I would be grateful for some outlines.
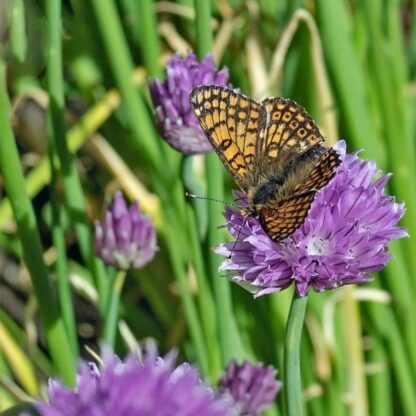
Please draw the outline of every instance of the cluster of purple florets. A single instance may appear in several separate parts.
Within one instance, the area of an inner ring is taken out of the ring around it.
[[[219,269],[229,271],[230,278],[258,296],[282,290],[294,283],[299,296],[304,296],[311,287],[318,292],[349,284],[370,282],[368,274],[382,270],[389,260],[388,243],[392,240],[407,236],[406,230],[396,225],[404,213],[404,207],[383,191],[390,175],[381,175],[374,162],[360,159],[357,154],[346,154],[345,142],[340,141],[334,147],[340,154],[343,160],[331,182],[318,193],[302,226],[282,242],[274,242],[268,237],[255,217],[245,218],[241,212],[233,208],[227,208],[225,214],[228,230],[238,241],[223,243],[215,248],[216,252],[226,257]],[[240,204],[247,199],[239,192],[236,196]]]
[[[197,370],[187,363],[176,365],[176,354],[172,352],[163,358],[157,356],[156,350],[150,350],[141,358],[136,355],[130,355],[124,362],[114,356],[106,355],[101,370],[93,363],[82,363],[77,379],[76,389],[68,389],[58,382],[51,380],[48,391],[49,403],[38,403],[36,407],[42,416],[111,416],[115,415],[122,416],[142,415],[163,416],[256,416],[269,407],[280,388],[280,383],[276,379],[276,372],[273,368],[247,362],[239,366],[233,361],[222,377],[219,388],[213,389],[202,381]]]

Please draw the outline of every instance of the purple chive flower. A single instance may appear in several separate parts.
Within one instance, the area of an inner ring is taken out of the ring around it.
[[[105,263],[120,269],[126,269],[133,268],[138,269],[143,267],[152,260],[157,249],[156,240],[156,233],[150,219],[141,213],[137,201],[134,202],[128,207],[123,197],[121,192],[117,192],[112,201],[107,207],[103,221],[95,221],[95,251],[98,256],[102,258]]]
[[[317,292],[349,284],[370,282],[368,274],[382,270],[391,258],[387,251],[389,241],[408,236],[406,230],[396,225],[404,213],[404,205],[396,202],[394,198],[385,194],[383,189],[391,175],[380,176],[381,172],[377,170],[375,162],[360,159],[356,153],[346,155],[346,143],[340,140],[334,147],[340,154],[343,160],[331,182],[318,193],[302,226],[286,239],[279,243],[272,241],[263,230],[258,220],[252,217],[245,219],[240,211],[227,207],[225,214],[229,231],[239,241],[219,245],[213,250],[227,257],[219,269],[230,271],[230,278],[258,296],[281,290],[294,283],[299,296],[305,296],[311,286]],[[240,203],[245,200],[245,196],[240,194],[238,198]]]
[[[233,359],[230,363],[221,378],[219,385],[219,390],[230,394],[235,401],[236,405],[240,407],[239,415],[256,416],[262,414],[272,403],[281,387],[282,383],[276,380],[277,370],[270,366],[266,367],[261,364],[254,365],[247,361],[239,366]]]
[[[198,372],[187,363],[175,367],[176,354],[171,353],[162,359],[154,351],[148,353],[141,362],[136,356],[129,356],[124,362],[116,357],[108,357],[104,359],[104,366],[99,370],[95,364],[82,364],[77,379],[77,385],[74,390],[66,388],[60,383],[54,380],[49,383],[48,395],[49,403],[37,403],[37,408],[42,416],[130,416],[137,415],[172,416],[235,416],[237,412],[233,411],[233,402],[229,396],[223,395],[215,395],[213,391],[201,382]]]
[[[189,95],[194,87],[204,84],[226,85],[228,81],[228,71],[225,67],[218,73],[212,56],[208,54],[200,63],[193,52],[189,52],[184,59],[177,53],[167,62],[167,77],[165,81],[156,80],[149,82],[150,93],[155,109],[156,120],[160,134],[174,149],[186,154],[201,154],[211,151],[212,147],[199,125],[190,105]]]

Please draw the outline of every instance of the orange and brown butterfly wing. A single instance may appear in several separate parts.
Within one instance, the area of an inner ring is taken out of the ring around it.
[[[268,171],[273,170],[275,165],[281,165],[290,160],[305,152],[312,147],[320,143],[324,140],[318,128],[312,119],[302,107],[292,100],[272,97],[262,101],[261,104],[266,110],[266,125],[260,135],[260,139],[257,143],[256,154],[260,156],[255,160],[260,171],[267,174]]]
[[[252,181],[252,164],[255,156],[256,142],[265,119],[265,110],[260,104],[253,100],[228,88],[212,85],[204,85],[194,89],[190,96],[191,105],[201,127],[218,155],[241,190],[247,191],[249,185]]]
[[[335,174],[336,169],[341,161],[339,154],[334,150],[330,148],[325,151],[317,160],[315,165],[306,179],[295,187],[293,195],[287,199],[273,206],[273,201],[262,208],[259,213],[260,222],[264,230],[270,238],[276,241],[282,240],[289,236],[301,226],[306,217],[317,192],[329,182]]]
[[[295,195],[279,204],[279,205],[275,207],[268,205],[262,208],[260,211],[259,219],[263,229],[272,240],[279,241],[284,239],[292,234],[303,223],[305,219],[311,204],[315,196],[316,192],[312,190],[308,192],[300,195]]]
[[[302,182],[297,185],[294,190],[294,194],[301,194],[310,190],[318,191],[326,185],[332,179],[335,174],[336,169],[341,162],[340,156],[333,148],[329,148],[317,159],[316,164],[309,174],[307,178]]]

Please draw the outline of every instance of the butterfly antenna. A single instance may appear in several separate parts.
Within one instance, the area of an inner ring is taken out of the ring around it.
[[[188,192],[184,193],[187,197],[197,199],[220,203],[226,206],[230,206],[234,207],[238,209],[242,209],[243,207],[235,203],[232,203],[217,199],[209,197],[195,195],[195,194]]]
[[[186,192],[186,196],[190,198],[200,199],[215,202],[221,203],[227,206],[231,206],[236,208],[240,210],[245,208],[235,203],[229,203],[224,201],[209,197],[198,196],[192,193],[188,192]],[[244,216],[244,218],[240,228],[236,239],[231,250],[231,252],[233,252],[238,242],[243,228],[250,214],[246,213]],[[228,258],[231,258],[231,254],[230,254]]]

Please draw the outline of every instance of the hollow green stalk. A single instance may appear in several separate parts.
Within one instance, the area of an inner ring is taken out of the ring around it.
[[[166,173],[160,163],[160,150],[157,141],[154,127],[146,110],[144,102],[134,87],[131,77],[134,67],[132,60],[124,34],[116,6],[113,0],[93,0],[91,4],[96,17],[99,28],[104,44],[112,71],[123,98],[129,118],[130,125],[134,133],[134,136],[138,147],[144,155],[142,160],[148,160],[153,170],[163,177]]]
[[[212,319],[212,313],[215,309],[215,305],[211,286],[208,280],[207,270],[204,266],[203,252],[201,243],[201,239],[206,235],[208,218],[207,215],[207,201],[199,199],[194,199],[192,206],[187,204],[188,216],[187,225],[190,241],[193,265],[195,269],[198,287],[197,297],[196,301],[198,305],[199,313],[205,337],[205,343],[210,346],[207,350],[210,368],[210,377],[216,380],[221,370],[221,358],[216,319]],[[182,179],[187,189],[196,195],[201,195],[205,190],[200,182],[195,175],[193,169],[194,156],[184,157],[182,168]]]
[[[315,355],[314,360],[305,360],[301,368],[302,374],[301,374],[304,385],[307,386],[313,385],[316,381],[317,372],[316,369],[316,364],[317,360]],[[307,402],[307,414],[313,416],[321,416],[329,413],[327,409],[327,403],[325,403],[317,397],[313,398],[312,396]],[[307,342],[301,343],[301,356],[313,356],[315,351],[313,345]],[[339,416],[335,413],[331,413],[330,412],[331,416]]]
[[[216,303],[217,322],[223,363],[225,366],[232,358],[241,358],[243,354],[242,344],[238,333],[236,324],[233,318],[230,287],[229,282],[218,275],[219,257],[212,253],[209,256],[209,265],[212,278]],[[199,58],[203,58],[212,48],[211,13],[209,1],[201,0],[195,0],[197,41]],[[213,195],[217,199],[221,200],[224,199],[223,177],[223,170],[217,156],[213,153],[209,153],[206,157],[205,163],[207,178],[207,187],[208,195]],[[224,220],[218,208],[211,204],[209,208],[208,243],[210,247],[214,246],[221,242],[224,236],[218,229],[218,225],[222,224]]]
[[[61,2],[47,1],[48,33],[49,56],[47,68],[47,80],[50,100],[50,104],[48,110],[48,123],[49,155],[51,174],[51,185],[50,183],[52,210],[52,237],[57,256],[56,265],[56,269],[58,277],[58,295],[62,316],[71,348],[73,352],[75,361],[78,359],[78,347],[74,314],[67,267],[67,261],[65,247],[64,231],[60,220],[60,208],[56,191],[58,168],[54,158],[57,142],[61,141],[65,142],[65,136],[63,122],[64,101],[62,75],[61,24]]]
[[[196,17],[196,32],[197,44],[198,56],[201,58],[205,57],[206,54],[212,52],[213,41],[213,37],[211,27],[211,5],[210,1],[198,0],[194,0],[195,9]]]
[[[103,339],[107,346],[114,348],[117,329],[119,310],[119,306],[121,294],[124,285],[126,274],[126,270],[121,270],[117,272],[117,273],[113,281],[113,284],[110,293],[110,299],[107,303],[107,310],[105,316],[103,335]]]
[[[108,281],[103,267],[99,260],[95,258],[92,248],[92,237],[90,224],[85,215],[86,209],[81,185],[67,145],[63,117],[65,106],[64,102],[61,36],[62,27],[61,20],[61,3],[53,0],[48,0],[46,4],[48,21],[48,65],[47,69],[48,89],[50,99],[49,110],[54,134],[50,137],[54,140],[54,144],[59,160],[65,194],[65,200],[69,215],[75,229],[83,258],[89,265],[91,271],[95,277],[97,289],[99,294],[101,308],[103,309],[103,299],[107,299],[108,287]]]
[[[161,68],[159,64],[160,50],[160,45],[157,30],[158,30],[154,7],[156,3],[152,0],[142,0],[137,2],[139,21],[139,28],[140,36],[139,40],[141,45],[141,49],[146,67],[150,76],[153,77],[160,77],[162,74]]]
[[[286,326],[285,342],[284,349],[284,396],[287,416],[303,416],[302,386],[301,378],[300,355],[300,345],[303,325],[307,302],[307,296],[303,297],[299,297],[295,291],[292,301]]]
[[[368,414],[368,407],[366,381],[364,354],[362,347],[362,332],[359,309],[358,303],[354,297],[354,286],[349,286],[343,289],[343,300],[342,304],[344,315],[346,351],[347,355],[346,359],[348,380],[348,389],[353,399],[351,405],[351,415],[364,415]]]
[[[416,398],[414,394],[416,387],[415,377],[411,366],[409,366],[409,360],[407,352],[402,340],[400,325],[394,318],[392,311],[384,306],[373,304],[369,304],[365,306],[368,314],[379,336],[383,337],[386,343],[392,365],[394,376],[399,387],[396,401],[396,405],[402,406],[403,414],[416,416]]]
[[[10,27],[10,46],[11,52],[13,56],[19,63],[23,63],[26,57],[27,45],[27,41],[25,19],[25,8],[23,0],[13,0],[12,5],[12,12]]]
[[[57,254],[56,263],[56,271],[58,282],[58,296],[60,308],[66,331],[74,357],[76,362],[79,352],[77,340],[76,327],[71,293],[68,275],[65,240],[63,227],[60,222],[60,211],[58,203],[58,199],[56,193],[56,169],[53,165],[53,152],[51,149],[50,154],[52,177],[50,188],[50,198],[52,206],[52,241]]]
[[[75,364],[66,333],[62,318],[58,312],[56,302],[52,288],[48,270],[43,260],[43,251],[34,211],[30,201],[25,191],[25,183],[17,149],[9,121],[10,105],[7,94],[6,73],[6,64],[0,60],[0,169],[2,173],[5,187],[13,210],[22,246],[24,260],[30,273],[42,320],[44,324],[46,337],[53,361],[62,379],[68,384],[73,384],[75,380]]]
[[[347,126],[354,147],[364,147],[366,156],[376,159],[381,167],[386,167],[386,156],[383,147],[377,137],[376,128],[370,113],[366,95],[365,77],[359,65],[360,60],[354,48],[354,40],[352,34],[350,16],[348,12],[346,2],[327,0],[317,0],[317,16],[320,29],[323,48],[328,61],[329,70],[333,78],[334,85],[338,92],[338,100],[343,116],[343,124]]]
[[[368,24],[369,40],[373,47],[369,49],[370,63],[374,69],[371,74],[371,80],[374,85],[380,107],[380,115],[383,122],[383,129],[385,133],[385,141],[389,156],[389,167],[394,173],[391,179],[391,185],[399,201],[405,201],[408,212],[416,212],[416,193],[414,189],[415,166],[416,164],[414,139],[408,125],[407,113],[405,106],[409,102],[405,92],[409,81],[403,78],[397,86],[394,69],[397,64],[391,57],[391,53],[386,53],[387,47],[392,47],[390,39],[386,39],[379,24],[384,8],[381,2],[364,2],[364,15]],[[400,242],[407,251],[406,259],[411,269],[416,270],[415,244],[412,239],[405,239]],[[416,235],[416,219],[414,215],[405,215],[401,221],[407,228],[411,236]],[[416,292],[416,285],[413,285],[414,295]],[[400,137],[400,145],[397,144]]]
[[[368,359],[367,363],[368,367],[373,366],[373,373],[368,375],[369,397],[377,399],[370,401],[370,414],[380,416],[393,416],[393,402],[391,376],[389,366],[390,359],[387,353],[385,346],[378,336],[373,336],[373,342],[374,344],[368,352]]]
[[[210,285],[208,283],[206,274],[203,265],[203,260],[200,242],[198,238],[198,227],[196,219],[196,213],[188,206],[189,218],[189,229],[193,262],[197,278],[198,290],[198,297],[197,301],[205,336],[205,343],[210,346],[207,350],[209,362],[210,376],[214,379],[218,376],[221,370],[220,363],[219,345],[216,339],[217,328],[216,321],[212,319],[211,314],[215,307]]]
[[[410,363],[413,367],[413,370],[416,375],[416,332],[414,329],[414,322],[406,317],[413,316],[416,312],[413,293],[411,285],[411,275],[407,270],[404,258],[405,254],[404,250],[399,250],[399,245],[397,241],[390,245],[390,253],[393,257],[393,261],[390,262],[387,267],[382,273],[380,282],[382,282],[384,287],[392,295],[394,307],[392,311],[395,315],[396,320],[400,322],[401,330],[403,335],[403,339],[407,344],[408,349],[410,356]]]
[[[198,313],[188,285],[186,273],[183,262],[183,253],[180,248],[181,244],[180,236],[183,230],[177,228],[175,211],[167,207],[165,222],[165,239],[168,249],[173,271],[178,283],[183,306],[191,338],[202,374],[208,376],[209,372],[207,346],[205,342]]]

